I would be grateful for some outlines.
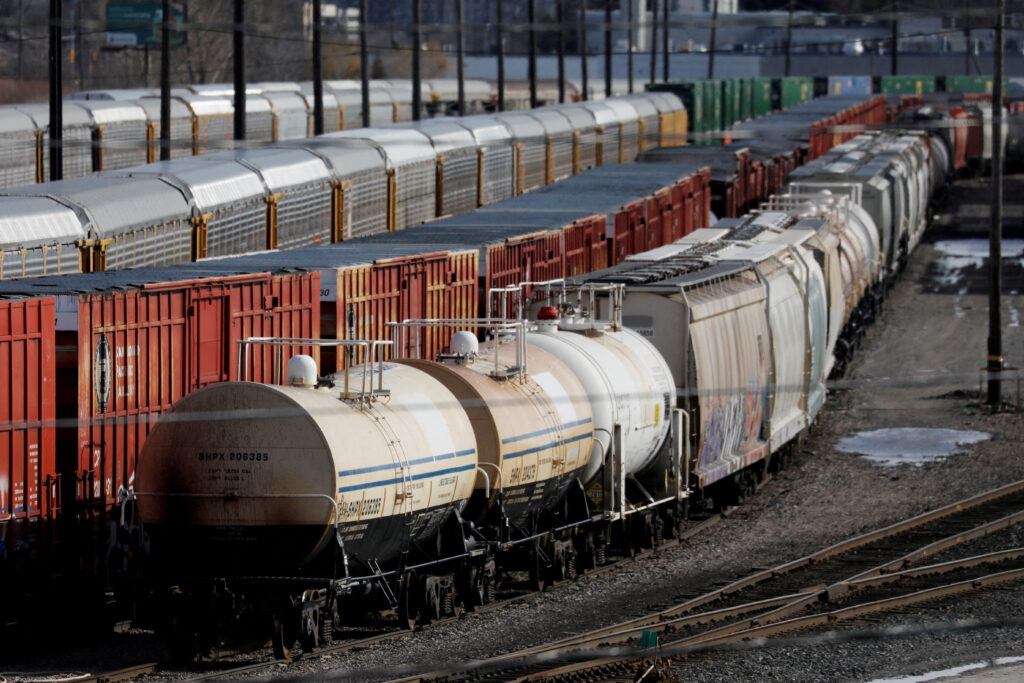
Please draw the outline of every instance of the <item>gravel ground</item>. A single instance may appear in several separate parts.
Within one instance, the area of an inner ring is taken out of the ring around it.
[[[963,272],[959,287],[947,291],[948,268],[936,270],[942,251],[930,242],[964,235],[964,215],[945,218],[913,255],[907,272],[889,297],[884,314],[869,331],[845,380],[832,386],[828,403],[803,452],[753,499],[713,529],[683,547],[665,550],[609,573],[560,585],[496,612],[468,615],[452,623],[432,626],[362,651],[320,659],[271,672],[276,676],[383,678],[380,671],[411,666],[422,669],[509,652],[646,613],[649,608],[748,574],[752,568],[780,564],[842,539],[1024,477],[1024,421],[1018,413],[985,414],[977,409],[977,377],[986,355],[987,301],[975,271]],[[1024,630],[1016,628],[815,646],[788,646],[686,663],[679,671],[683,680],[861,680],[937,669],[973,662],[987,656],[1024,654]],[[857,432],[890,427],[938,428],[985,431],[993,438],[963,447],[959,453],[941,461],[883,468],[859,456],[836,451],[836,441]],[[890,623],[916,626],[977,616],[1024,617],[1024,590],[1000,591],[868,625],[873,629]],[[1024,302],[1012,277],[1006,283],[1018,292],[1004,298],[1004,349],[1008,364],[1024,364],[1024,337],[1015,319]],[[959,199],[971,212],[984,213],[967,202],[984,184],[962,185]],[[1013,178],[1005,195],[1024,202],[1024,178]],[[151,676],[143,680],[167,680],[168,676]]]

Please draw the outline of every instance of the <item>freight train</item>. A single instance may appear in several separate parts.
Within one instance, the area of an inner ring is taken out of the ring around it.
[[[322,375],[308,353],[289,359],[284,383],[224,382],[190,394],[166,411],[144,443],[128,504],[144,547],[140,573],[183,643],[216,644],[226,623],[270,631],[277,656],[288,656],[296,644],[311,650],[331,639],[334,626],[374,608],[393,609],[408,627],[492,600],[496,582],[510,570],[525,570],[535,589],[598,564],[612,546],[631,552],[675,534],[692,505],[738,503],[798,445],[825,403],[825,378],[839,371],[925,227],[928,201],[936,189],[929,137],[920,131],[863,135],[837,147],[764,206],[649,251],[633,254],[609,269],[557,281],[518,283],[514,305],[488,319],[434,318],[407,320],[395,326],[393,355],[385,362],[377,340],[335,341],[351,359],[341,373]],[[442,351],[423,359],[402,340],[424,327],[446,329],[450,335]],[[250,339],[247,343],[295,345],[313,340]],[[865,188],[882,188],[875,203],[864,201]],[[841,179],[834,173],[845,164],[856,170]]]
[[[489,315],[492,302],[508,300],[521,282],[570,277],[621,264],[627,257],[669,243],[708,224],[713,191],[709,169],[696,158],[671,164],[609,165],[483,208],[470,215],[341,243],[156,268],[0,281],[1,348],[9,350],[11,384],[5,411],[13,418],[3,454],[0,531],[5,617],[23,602],[48,593],[55,572],[67,586],[86,578],[110,589],[131,565],[131,534],[117,529],[125,493],[136,484],[136,456],[159,414],[200,387],[243,376],[262,382],[274,382],[274,351],[242,353],[237,344],[251,335],[321,340],[391,339],[388,323],[408,318],[470,318]],[[780,183],[779,169],[792,169],[809,156],[811,133],[800,110],[778,114],[781,140],[760,140],[762,152],[715,188],[763,200]],[[866,222],[857,236],[820,234],[815,240],[839,244],[837,274],[858,273],[846,296],[851,301],[864,293],[881,296],[861,258],[874,259]],[[396,357],[444,352],[450,336],[437,327],[403,335],[393,352]],[[873,312],[861,303],[847,307],[835,337],[840,359]],[[322,372],[344,371],[348,354],[317,343],[294,343],[282,354],[305,353],[319,360]],[[869,99],[830,98],[831,115],[854,121],[873,112]],[[101,594],[79,613],[102,612],[114,596]],[[104,218],[117,216],[122,204],[100,202]],[[859,211],[839,196],[830,200],[850,215]],[[94,595],[92,585],[76,588],[75,595]],[[213,197],[212,182],[196,196]],[[381,356],[390,360],[393,350],[385,345]],[[793,130],[805,124],[803,139]],[[338,151],[339,159],[359,151]]]

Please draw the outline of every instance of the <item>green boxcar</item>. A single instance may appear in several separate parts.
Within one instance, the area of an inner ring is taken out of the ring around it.
[[[992,93],[993,89],[994,75],[947,75],[939,78],[944,87],[942,89],[947,92],[966,93]],[[1004,94],[1009,86],[1009,77],[1004,77]]]
[[[741,120],[748,120],[754,117],[753,108],[754,78],[743,78],[741,81]]]
[[[698,136],[707,131],[707,115],[705,82],[701,80],[660,82],[646,85],[647,91],[664,91],[673,93],[679,97],[687,111],[688,127],[687,134]]]
[[[773,102],[773,79],[768,77],[756,77],[751,79],[752,83],[752,117],[758,117],[763,116],[769,113],[774,109]]]
[[[916,95],[927,93],[932,93],[936,91],[936,77],[928,75],[891,75],[887,76],[874,76],[874,92],[884,94],[893,94]]]
[[[773,106],[777,109],[787,109],[801,103],[813,99],[813,79],[809,77],[782,77],[773,79]]]
[[[705,89],[705,131],[712,132],[724,130],[723,93],[724,81],[716,79],[707,79],[703,81]],[[702,140],[703,144],[716,144],[723,139],[719,136],[713,137],[709,136]]]

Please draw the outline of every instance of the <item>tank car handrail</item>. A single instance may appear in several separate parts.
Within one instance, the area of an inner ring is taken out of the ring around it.
[[[487,318],[495,317],[492,314],[492,299],[494,294],[507,294],[511,293],[517,295],[517,312],[516,319],[523,319],[523,293],[526,287],[544,287],[549,292],[552,285],[561,284],[564,288],[565,282],[564,278],[556,278],[543,281],[525,281],[503,287],[493,287],[488,290],[486,301],[486,310],[485,314]],[[500,315],[499,318],[508,319],[508,313],[506,304],[506,300],[503,296]]]
[[[526,320],[510,320],[502,318],[469,318],[465,319],[447,318],[431,318],[429,319],[409,319],[398,322],[386,322],[387,326],[394,328],[399,336],[399,349],[406,349],[405,329],[416,327],[487,327],[491,332],[512,331],[516,333],[516,371],[520,378],[524,377],[528,374],[527,359],[526,328]],[[494,343],[494,350],[495,371],[497,371],[499,343]],[[416,350],[416,356],[419,357],[419,346],[417,337]]]
[[[499,493],[503,492],[502,474],[501,469],[496,463],[478,462],[476,469],[485,479],[485,484],[484,497],[489,500],[490,496],[490,479],[486,472],[481,468],[488,466],[494,468],[497,474],[496,480],[497,484],[497,489]]]
[[[246,381],[250,346],[256,343],[276,347],[276,383],[281,384],[281,348],[288,346],[306,346],[359,347],[367,350],[368,363],[372,369],[376,361],[377,367],[371,373],[368,381],[366,372],[362,374],[359,398],[360,407],[372,400],[373,386],[373,373],[378,376],[377,390],[383,393],[383,354],[378,353],[378,348],[393,345],[391,340],[352,340],[276,337],[251,337],[237,341],[240,348],[237,372],[238,381]],[[350,366],[345,366],[345,397],[349,395],[349,378]]]

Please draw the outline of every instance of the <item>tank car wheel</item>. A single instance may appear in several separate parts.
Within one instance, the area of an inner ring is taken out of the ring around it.
[[[424,619],[426,623],[431,624],[437,622],[443,616],[444,610],[444,600],[436,583],[428,580],[423,580],[422,593],[424,609]]]
[[[417,599],[419,595],[417,578],[415,572],[408,572],[400,582],[398,616],[400,627],[413,631],[419,621],[420,611],[420,603]]]
[[[291,660],[294,653],[294,647],[296,640],[296,635],[293,621],[287,613],[290,609],[284,612],[280,611],[276,611],[273,618],[272,647],[275,658],[282,660]]]
[[[542,592],[545,588],[547,584],[546,578],[547,570],[543,559],[539,542],[534,542],[529,552],[529,571],[530,589],[535,592]]]

